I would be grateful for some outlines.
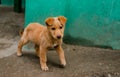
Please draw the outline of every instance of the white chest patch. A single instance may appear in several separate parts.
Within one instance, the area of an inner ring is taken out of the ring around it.
[[[53,44],[52,48],[56,47],[57,45],[58,44]]]

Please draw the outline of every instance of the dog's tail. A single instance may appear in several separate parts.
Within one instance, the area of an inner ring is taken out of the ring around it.
[[[20,29],[19,31],[19,35],[22,36],[24,31],[24,29]]]

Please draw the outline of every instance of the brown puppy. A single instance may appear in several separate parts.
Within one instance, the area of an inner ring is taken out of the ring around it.
[[[22,54],[22,49],[23,45],[24,45],[30,41],[34,42],[35,43],[35,47],[37,55],[38,56],[40,57],[40,61],[41,69],[45,71],[49,70],[49,69],[46,63],[47,62],[46,53],[47,52],[49,48],[53,48],[53,46],[56,50],[58,54],[60,59],[61,65],[65,66],[66,65],[66,61],[64,56],[64,52],[61,46],[62,42],[63,34],[64,36],[64,31],[66,20],[67,19],[63,16],[58,16],[60,17],[50,17],[45,20],[45,22],[47,26],[44,26],[38,23],[32,23],[28,25],[25,29],[19,42],[18,47],[17,56],[21,56]]]

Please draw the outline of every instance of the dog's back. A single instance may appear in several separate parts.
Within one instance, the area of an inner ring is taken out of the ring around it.
[[[25,29],[23,33],[23,36],[21,37],[25,38],[30,41],[37,43],[40,39],[41,38],[37,36],[41,36],[40,35],[42,32],[43,31],[47,28],[46,27],[38,23],[30,23]]]
[[[37,31],[42,31],[45,27],[42,25],[38,23],[30,23],[26,28],[25,30],[29,31],[33,31],[31,32],[33,33]]]

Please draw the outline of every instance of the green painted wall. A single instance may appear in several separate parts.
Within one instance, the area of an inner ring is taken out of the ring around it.
[[[25,19],[26,17],[25,21],[26,19],[26,24],[24,25],[26,25],[31,22],[42,22],[40,23],[44,24],[44,21],[47,17],[52,16],[64,15],[65,11],[65,9],[64,9],[66,5],[66,1],[64,0],[59,0],[61,1],[55,0],[50,0],[52,1],[44,0],[35,0],[37,1],[31,0],[32,1],[26,0],[26,13],[25,17],[26,15]]]
[[[94,46],[107,47],[111,47],[114,49],[120,49],[120,9],[120,0],[49,0],[51,1],[45,0],[26,0],[26,6],[25,21],[25,26],[31,22],[39,22],[43,24],[44,24],[44,20],[48,17],[52,16],[56,16],[63,15],[67,17],[68,21],[66,25],[65,36],[64,41],[65,43],[82,45],[89,46]]]

